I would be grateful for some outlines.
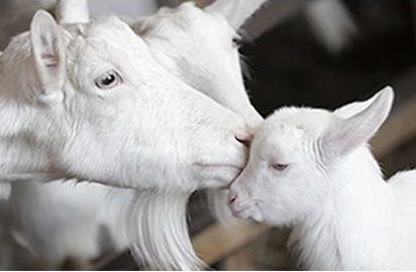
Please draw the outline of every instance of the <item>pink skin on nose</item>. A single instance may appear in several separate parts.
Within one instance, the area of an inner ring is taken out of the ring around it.
[[[250,132],[246,130],[241,130],[241,131],[236,133],[235,135],[235,139],[242,144],[248,148],[250,147],[251,142],[253,138],[253,134]]]
[[[240,198],[239,200],[237,193],[236,193],[232,191],[230,193],[229,199],[229,203],[233,216],[237,217],[238,218],[247,219],[250,217],[250,213],[251,203],[242,203]]]

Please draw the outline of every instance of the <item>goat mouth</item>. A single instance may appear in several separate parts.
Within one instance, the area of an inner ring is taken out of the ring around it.
[[[202,180],[201,186],[203,187],[219,189],[227,189],[232,183],[242,172],[243,168],[234,164],[230,164],[226,163],[223,164],[219,163],[195,163],[191,166],[193,166],[193,171],[196,177]]]

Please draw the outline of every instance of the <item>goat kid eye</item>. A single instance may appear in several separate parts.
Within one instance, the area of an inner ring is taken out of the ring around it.
[[[96,86],[101,89],[110,89],[115,87],[121,83],[122,81],[121,77],[120,76],[116,71],[112,70],[106,72],[97,78],[95,81]]]
[[[276,164],[272,164],[271,167],[273,169],[278,171],[282,171],[288,168],[289,165],[287,164],[282,164],[274,163]]]

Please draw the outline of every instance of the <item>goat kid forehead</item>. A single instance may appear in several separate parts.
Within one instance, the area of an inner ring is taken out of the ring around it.
[[[252,152],[257,152],[259,156],[265,159],[270,157],[279,156],[279,160],[286,159],[291,160],[287,157],[299,155],[306,152],[305,148],[311,147],[325,132],[330,125],[338,119],[331,112],[321,109],[290,107],[286,107],[278,110],[266,119],[254,137],[252,147]]]

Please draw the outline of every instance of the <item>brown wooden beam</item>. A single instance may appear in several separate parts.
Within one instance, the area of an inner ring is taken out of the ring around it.
[[[251,243],[258,237],[263,234],[268,230],[268,227],[248,221],[241,221],[241,223],[228,227],[221,224],[216,224],[212,225],[202,232],[194,237],[193,241],[195,250],[202,259],[209,264],[212,264],[218,262],[226,256],[231,254]]]

